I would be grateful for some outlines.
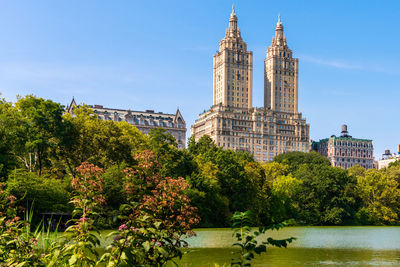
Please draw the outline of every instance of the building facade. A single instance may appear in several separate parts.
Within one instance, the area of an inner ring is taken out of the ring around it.
[[[276,33],[272,40],[272,45],[268,48],[266,58],[264,62],[264,107],[275,111],[279,111],[291,113],[298,113],[298,59],[293,58],[293,53],[288,47],[286,38],[283,34],[283,26],[279,17],[276,27]]]
[[[233,10],[229,18],[229,25],[224,38],[220,41],[219,50],[213,57],[213,105],[217,105],[220,103],[225,106],[228,106],[244,108],[252,108],[252,63],[253,63],[251,51],[247,51],[247,44],[242,40],[240,30],[237,26],[237,17],[233,8]]]
[[[337,138],[334,134],[329,138],[323,139],[317,142],[313,142],[313,149],[317,151],[322,155],[328,158],[332,166],[340,167],[344,169],[347,169],[353,166],[358,165],[363,167],[366,169],[370,169],[374,168],[373,145],[372,140],[366,139],[362,139],[354,138],[348,134],[347,125],[343,125],[341,135]]]
[[[108,108],[101,105],[87,105],[94,110],[93,111],[99,119],[113,121],[117,122],[121,121],[125,121],[137,127],[142,133],[147,134],[149,133],[151,129],[161,127],[171,134],[176,140],[179,148],[181,149],[186,147],[186,123],[178,108],[175,114],[169,114],[161,112],[154,112],[154,110],[138,111],[120,109]],[[74,99],[73,99],[70,105],[67,106],[66,111],[72,113],[73,113],[73,107],[77,105]]]
[[[292,51],[287,47],[286,38],[283,34],[283,26],[279,17],[272,43],[268,49],[265,61],[264,94],[265,92],[264,107],[252,107],[252,84],[253,62],[252,52],[247,50],[247,45],[242,39],[240,30],[237,26],[237,18],[234,8],[229,18],[229,26],[224,37],[220,43],[218,52],[214,55],[213,90],[213,106],[208,110],[202,113],[191,127],[191,133],[197,142],[204,134],[210,136],[219,147],[239,151],[246,151],[253,155],[257,161],[271,161],[273,157],[279,154],[292,151],[301,151],[306,152],[310,151],[309,125],[298,111],[298,59],[292,58]]]
[[[384,168],[389,166],[390,163],[400,160],[400,145],[399,143],[397,153],[391,153],[389,149],[386,149],[384,154],[383,154],[381,159],[377,161],[377,168],[380,169]]]

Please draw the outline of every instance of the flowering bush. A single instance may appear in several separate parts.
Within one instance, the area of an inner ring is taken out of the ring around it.
[[[95,249],[95,245],[100,245],[100,241],[96,235],[90,232],[92,230],[97,230],[93,228],[94,218],[97,214],[97,210],[105,201],[102,195],[102,179],[103,169],[91,164],[84,162],[77,169],[77,176],[72,180],[72,184],[75,194],[71,202],[74,206],[73,217],[79,215],[79,219],[73,219],[69,222],[73,224],[65,230],[68,235],[65,239],[55,246],[50,254],[45,256],[45,262],[50,266],[57,266],[60,264],[68,264],[68,266],[95,266],[99,257],[98,253]]]
[[[189,187],[184,179],[162,178],[159,171],[161,167],[155,159],[155,154],[150,151],[145,151],[135,156],[138,166],[134,169],[130,168],[123,170],[126,176],[124,182],[124,190],[126,194],[127,204],[121,206],[123,224],[119,227],[118,232],[111,234],[115,235],[114,242],[107,248],[107,252],[103,256],[101,260],[107,262],[107,266],[141,266],[162,266],[174,258],[183,256],[179,248],[188,246],[183,237],[194,235],[190,228],[199,222],[199,218],[194,207],[190,206],[190,201],[184,191]]]
[[[181,247],[187,247],[184,237],[195,235],[190,229],[200,221],[196,209],[190,205],[190,201],[185,192],[189,186],[183,178],[174,179],[169,177],[163,178],[160,174],[161,167],[155,159],[154,153],[150,151],[144,151],[136,156],[137,167],[123,170],[125,176],[123,186],[127,203],[121,206],[120,210],[122,223],[117,232],[112,233],[114,240],[100,259],[95,247],[101,244],[95,233],[94,221],[98,211],[105,202],[103,195],[102,169],[85,162],[76,169],[78,175],[71,181],[74,194],[71,202],[74,206],[73,219],[69,221],[70,225],[60,240],[49,243],[45,250],[38,248],[36,239],[31,235],[29,222],[21,220],[17,215],[15,204],[16,198],[5,194],[0,184],[0,266],[96,266],[104,263],[108,266],[162,266],[177,257],[182,257]]]
[[[30,230],[29,223],[23,220],[17,215],[18,209],[16,206],[16,197],[7,194],[4,190],[4,185],[0,183],[0,266],[26,266],[39,265],[39,260],[35,248],[37,241],[31,233]]]

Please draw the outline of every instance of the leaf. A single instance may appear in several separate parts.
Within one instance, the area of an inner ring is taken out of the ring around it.
[[[154,224],[157,229],[159,228],[162,222],[155,222]]]
[[[68,263],[69,261],[69,265],[74,265],[76,263],[77,259],[76,255],[71,255],[73,256],[69,259]]]
[[[266,246],[264,245],[260,245],[254,249],[254,252],[258,253],[256,254],[261,254],[262,252],[266,252]]]
[[[168,253],[165,249],[161,247],[157,247],[157,249],[163,256],[167,258],[168,257]]]
[[[146,252],[148,252],[150,249],[150,245],[149,241],[146,241],[142,244]]]
[[[244,246],[242,245],[244,244],[239,243],[235,243],[231,246],[238,246],[242,248],[242,250]]]

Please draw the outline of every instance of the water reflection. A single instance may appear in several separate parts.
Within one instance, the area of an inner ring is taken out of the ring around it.
[[[276,231],[268,232],[267,235],[279,239],[295,236],[298,239],[289,247],[308,248],[356,248],[384,250],[400,250],[400,227],[332,227],[286,227],[277,232]],[[204,248],[218,247],[223,248],[230,247],[233,241],[232,233],[231,229],[200,229],[196,230],[197,236],[187,239],[191,248]]]
[[[256,258],[253,263],[253,266],[400,266],[400,227],[289,227],[276,232],[269,233],[269,235],[275,238],[284,238],[293,236],[298,239],[287,249],[270,248],[267,253]],[[200,229],[196,231],[198,236],[187,240],[192,248],[190,253],[186,255],[179,263],[180,266],[214,266],[214,263],[229,263],[232,256],[233,250],[231,246],[233,240],[230,229]]]

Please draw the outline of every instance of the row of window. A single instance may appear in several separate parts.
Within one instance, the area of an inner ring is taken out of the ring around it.
[[[336,141],[336,145],[339,146],[357,147],[372,148],[372,144],[368,142],[369,143],[363,142],[353,142],[349,141],[351,142],[345,141]]]

